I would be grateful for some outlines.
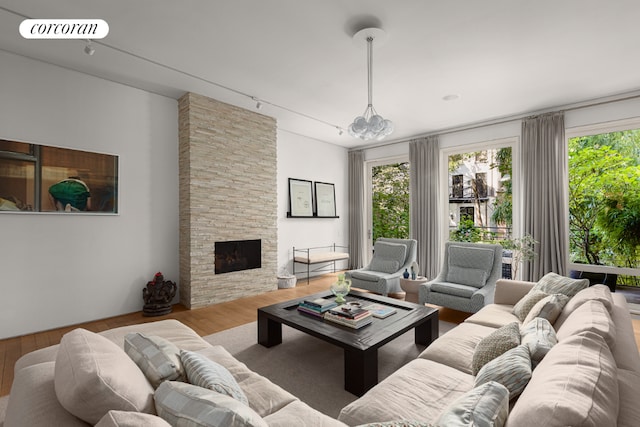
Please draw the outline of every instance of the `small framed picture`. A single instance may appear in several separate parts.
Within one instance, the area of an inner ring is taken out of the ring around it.
[[[335,189],[334,184],[321,182],[314,182],[315,190],[316,213],[317,217],[325,217],[336,218],[336,210]]]
[[[288,217],[313,217],[312,181],[290,178],[289,179],[289,208]]]

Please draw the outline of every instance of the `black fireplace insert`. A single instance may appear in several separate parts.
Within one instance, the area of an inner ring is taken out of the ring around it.
[[[255,240],[247,240],[235,241],[215,242],[215,274],[220,274],[251,269],[261,268],[261,239]]]

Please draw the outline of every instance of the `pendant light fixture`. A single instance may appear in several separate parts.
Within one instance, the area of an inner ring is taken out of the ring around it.
[[[373,43],[376,38],[380,39],[385,33],[379,28],[366,28],[357,32],[354,36],[355,41],[364,39],[367,45],[368,101],[367,107],[362,115],[355,118],[348,128],[349,135],[365,140],[373,140],[371,139],[381,140],[393,132],[394,128],[393,123],[389,120],[384,118],[376,112],[373,106],[372,95],[372,86],[373,82],[372,73],[373,51]]]

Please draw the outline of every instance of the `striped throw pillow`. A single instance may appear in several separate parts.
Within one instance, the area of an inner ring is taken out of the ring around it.
[[[230,372],[223,366],[197,353],[185,350],[181,350],[180,355],[189,383],[230,396],[246,405],[248,404],[248,399]]]

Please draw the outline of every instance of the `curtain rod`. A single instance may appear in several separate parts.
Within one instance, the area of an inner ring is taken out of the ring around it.
[[[640,91],[634,91],[622,94],[571,104],[561,107],[555,107],[517,115],[503,117],[488,121],[473,123],[456,127],[446,128],[440,131],[430,132],[413,136],[407,139],[386,142],[373,145],[368,145],[351,148],[347,151],[365,150],[406,143],[416,139],[436,135],[445,135],[497,125],[508,123],[530,117],[534,117],[543,114],[556,111],[572,111],[624,101],[640,98]]]

